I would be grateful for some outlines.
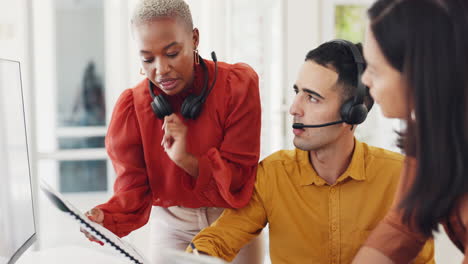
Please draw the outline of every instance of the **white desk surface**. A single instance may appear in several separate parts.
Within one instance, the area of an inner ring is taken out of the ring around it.
[[[76,246],[63,246],[65,247],[51,248],[39,251],[28,250],[16,263],[19,264],[68,264],[100,264],[104,263],[121,264],[127,264],[132,262],[126,260],[125,256],[121,256],[116,251],[114,256],[108,253],[88,248]]]

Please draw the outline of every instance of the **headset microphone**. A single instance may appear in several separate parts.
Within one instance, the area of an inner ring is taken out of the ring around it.
[[[344,122],[345,121],[341,120],[339,121],[338,121],[327,123],[316,125],[305,125],[302,123],[294,123],[292,127],[295,129],[312,128],[317,128],[329,126],[339,124]]]

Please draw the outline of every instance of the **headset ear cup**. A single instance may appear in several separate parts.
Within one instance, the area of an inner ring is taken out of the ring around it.
[[[341,117],[344,122],[348,124],[350,124],[350,122],[349,113],[353,105],[353,98],[350,98],[342,104],[340,111]]]
[[[192,94],[191,93],[184,101],[181,107],[181,113],[184,118],[189,119],[196,119],[198,116],[200,112],[201,108],[201,102],[200,97]]]
[[[354,104],[354,98],[349,98],[341,107],[341,116],[344,122],[351,125],[356,125],[360,124],[365,121],[366,118],[368,113],[367,107],[363,104]]]
[[[200,113],[201,112],[202,104],[200,100],[196,100],[193,105],[191,109],[191,114],[190,114],[192,119],[196,119]]]
[[[353,124],[356,125],[360,124],[364,122],[367,116],[368,112],[367,107],[363,104],[357,104],[359,105],[354,105],[352,109],[351,108],[351,113],[350,113]]]
[[[191,94],[187,96],[187,97],[183,102],[181,106],[181,113],[184,118],[189,118],[190,114],[190,111],[187,109],[190,109],[190,106],[195,96]]]
[[[152,109],[153,111],[159,119],[163,119],[164,117],[172,114],[173,113],[170,105],[166,100],[163,95],[157,95],[159,96],[155,96],[151,104]]]

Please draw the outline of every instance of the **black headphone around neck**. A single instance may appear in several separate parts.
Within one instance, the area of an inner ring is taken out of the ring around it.
[[[200,63],[202,67],[204,74],[204,80],[203,87],[202,91],[200,95],[191,94],[187,96],[187,97],[182,104],[180,110],[183,117],[187,119],[196,119],[201,112],[203,105],[214,86],[216,82],[218,69],[217,66],[217,58],[215,52],[211,52],[211,57],[215,64],[215,70],[212,84],[211,85],[209,90],[208,87],[209,76],[207,66],[205,62],[198,54]],[[148,79],[149,85],[149,92],[152,98],[151,107],[156,116],[160,119],[162,119],[166,116],[171,115],[173,112],[170,104],[166,99],[164,94],[155,95],[153,91],[155,85]]]
[[[361,77],[365,69],[365,61],[361,53],[355,44],[351,42],[344,40],[340,39],[337,39],[330,42],[332,43],[336,43],[347,47],[351,52],[355,63],[357,68],[357,82],[356,91],[354,95],[343,103],[340,109],[341,120],[322,124],[310,125],[306,125],[302,123],[293,123],[293,129],[314,128],[324,127],[339,124],[344,122],[353,126],[360,124],[365,121],[369,111],[373,107],[373,102],[372,97],[370,103],[369,108],[366,106],[365,101],[366,96],[368,96],[368,89],[362,82]]]
[[[368,93],[368,89],[362,82],[361,77],[364,72],[365,68],[365,61],[361,53],[355,44],[351,42],[344,40],[339,39],[331,42],[339,43],[347,47],[351,52],[353,56],[357,69],[357,87],[355,95],[343,103],[340,110],[341,117],[344,122],[351,125],[356,125],[360,124],[364,122],[372,105],[368,108],[365,104],[364,99]]]

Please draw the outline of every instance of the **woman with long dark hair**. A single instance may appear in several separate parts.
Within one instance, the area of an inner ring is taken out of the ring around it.
[[[362,81],[370,87],[370,92],[387,117],[404,119],[407,125],[400,142],[407,157],[399,192],[393,209],[374,231],[355,259],[353,263],[410,263],[426,240],[431,237],[441,223],[455,245],[463,252],[468,241],[468,159],[468,111],[467,107],[468,73],[468,4],[466,0],[378,0],[369,10],[370,23],[367,31],[364,52],[368,65]],[[463,263],[468,263],[467,257]]]

